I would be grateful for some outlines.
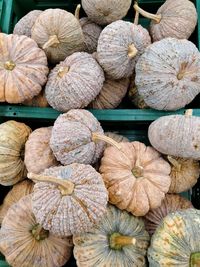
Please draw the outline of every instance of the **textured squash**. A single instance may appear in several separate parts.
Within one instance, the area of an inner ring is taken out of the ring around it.
[[[77,261],[78,267],[88,266],[89,267],[98,267],[102,266],[107,267],[121,267],[130,266],[134,267],[139,266],[146,266],[146,260],[145,256],[149,242],[149,236],[144,227],[142,220],[131,215],[125,211],[121,211],[113,206],[109,205],[106,213],[100,224],[95,226],[87,233],[73,236],[73,241],[75,245],[74,250],[74,255]]]
[[[49,105],[46,98],[45,93],[45,92],[43,89],[40,94],[29,100],[23,102],[22,104],[27,106],[40,107],[48,107]]]

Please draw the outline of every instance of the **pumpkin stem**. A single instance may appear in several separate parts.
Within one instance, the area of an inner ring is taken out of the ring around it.
[[[137,25],[138,25],[139,21],[139,13],[140,12],[136,11],[134,20],[134,24]]]
[[[143,167],[141,166],[135,166],[132,170],[133,175],[137,178],[138,178],[142,177],[143,173]]]
[[[130,44],[132,45],[129,45],[128,50],[128,55],[130,59],[135,57],[137,55],[138,51],[134,44]]]
[[[167,158],[170,163],[175,167],[178,172],[180,172],[181,168],[181,164],[174,158],[173,157],[168,155]]]
[[[188,109],[187,111],[186,109],[185,116],[187,117],[191,117],[193,114],[193,110],[192,109]]]
[[[121,146],[120,143],[117,142],[111,138],[106,136],[102,134],[96,133],[92,133],[92,141],[95,142],[99,140],[104,141],[109,144],[115,147],[119,150],[121,150]]]
[[[113,233],[110,237],[110,248],[115,250],[119,250],[123,248],[125,246],[131,245],[135,245],[136,243],[136,239],[133,237],[128,236],[124,236],[118,233]]]
[[[4,67],[6,70],[10,70],[11,71],[15,68],[16,64],[11,60],[12,61],[7,61],[4,63]]]
[[[135,11],[139,12],[140,14],[147,18],[154,20],[155,23],[160,23],[160,22],[162,18],[162,16],[160,14],[156,15],[145,11],[141,8],[139,7],[137,2],[135,2],[134,7]]]
[[[32,236],[34,237],[36,241],[40,241],[45,239],[48,238],[49,234],[49,231],[44,229],[41,225],[37,224],[35,225],[34,225],[31,231]]]
[[[60,67],[57,74],[60,78],[64,78],[62,77],[69,72],[70,67],[68,66],[64,67]]]
[[[32,173],[28,173],[27,176],[30,179],[37,182],[47,182],[52,183],[57,185],[60,191],[63,196],[70,195],[72,194],[74,190],[74,188],[75,184],[68,180],[63,180],[56,177],[50,176],[40,175]]]
[[[75,11],[75,16],[78,21],[80,18],[80,14],[81,4],[78,4]]]
[[[52,47],[56,48],[60,43],[60,42],[57,37],[57,35],[52,35],[48,38],[50,39],[43,45],[42,49],[44,49],[44,50],[50,47]]]
[[[197,253],[192,253],[190,257],[190,267],[199,267],[200,265],[200,252],[195,252]]]

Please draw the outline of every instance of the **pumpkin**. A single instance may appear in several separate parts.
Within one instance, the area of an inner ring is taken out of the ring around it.
[[[27,195],[21,199],[9,209],[3,221],[0,232],[0,248],[1,252],[5,255],[6,260],[11,266],[16,267],[18,266],[23,267],[36,267],[40,266],[51,267],[60,267],[64,265],[69,259],[72,253],[72,248],[73,246],[71,237],[59,237],[54,235],[48,231],[44,230],[38,223],[35,218],[32,210],[31,195]]]
[[[150,25],[150,33],[154,41],[158,41],[164,38],[171,37],[182,39],[188,39],[194,30],[196,26],[197,22],[197,13],[196,9],[194,5],[191,1],[187,0],[181,0],[177,1],[171,0],[166,0],[164,4],[159,8],[156,15],[146,12],[139,7],[137,3],[134,4],[134,9],[144,16],[151,19],[152,21]]]
[[[120,79],[130,77],[134,71],[135,65],[139,57],[144,51],[146,47],[150,45],[151,41],[148,31],[141,26],[133,23],[119,20],[105,27],[101,33],[98,41],[97,52],[98,61],[108,76],[112,79]]]
[[[58,163],[55,158],[49,144],[52,130],[52,127],[43,127],[35,130],[31,133],[25,145],[25,156],[24,161],[28,172],[40,173],[46,169],[47,168],[58,165]]]
[[[42,86],[46,83],[48,71],[47,63],[47,59],[45,54],[37,45],[33,40],[23,35],[20,36],[13,34],[8,35],[0,32],[0,102],[17,103],[21,103],[26,100],[30,99],[39,94],[42,89]]]
[[[45,229],[57,235],[64,236],[68,236],[88,231],[92,226],[100,221],[106,210],[108,195],[101,176],[92,166],[75,163],[67,166],[54,167],[47,169],[40,175],[29,173],[27,177],[36,182],[33,193],[32,199],[33,211],[36,217],[37,222],[41,224]]]
[[[93,267],[99,267],[101,266],[108,267],[141,266],[139,267],[146,266],[146,258],[145,258],[149,241],[149,235],[145,230],[144,225],[141,219],[130,215],[127,211],[122,211],[113,206],[109,205],[106,213],[100,224],[96,225],[85,234],[73,236],[74,248],[74,255],[77,261],[78,267],[82,266]]]
[[[167,267],[175,267],[179,266],[184,267],[198,267],[200,262],[200,258],[199,254],[200,248],[199,235],[198,235],[200,228],[200,211],[195,209],[186,209],[188,210],[177,211],[166,216],[157,229],[151,240],[151,245],[148,251],[148,259],[151,267],[160,267],[158,266]]]
[[[13,187],[8,193],[4,199],[0,209],[0,224],[1,224],[8,210],[12,205],[16,203],[23,197],[32,193],[34,183],[32,181],[28,180],[24,180],[14,185]]]
[[[31,38],[35,40],[37,43],[45,52],[50,63],[57,63],[63,60],[68,56],[75,52],[84,50],[84,37],[82,32],[81,27],[78,21],[73,14],[61,9],[47,9],[41,13],[41,14],[36,20],[35,24],[32,28],[32,33]]]
[[[92,55],[84,52],[80,53],[78,52],[68,57],[51,71],[45,88],[45,92],[48,103],[55,109],[64,112],[74,108],[84,108],[98,95],[102,88],[105,79],[103,71]]]
[[[154,43],[146,49],[143,55],[139,59],[136,65],[136,77],[135,81],[139,94],[143,97],[146,104],[152,108],[160,110],[176,110],[181,108],[190,103],[200,91],[200,54],[196,46],[191,42],[187,40],[180,40],[173,38],[167,38]]]
[[[127,13],[131,5],[132,0],[125,0],[127,1],[121,0],[108,0],[110,1],[102,0],[81,0],[81,1],[83,8],[90,20],[100,25],[106,25],[111,23],[117,20],[119,20],[126,16]]]
[[[40,94],[29,100],[24,101],[22,104],[27,106],[38,107],[48,107],[49,105],[45,96],[45,92],[43,89]]]
[[[154,209],[150,211],[146,214],[144,218],[145,226],[146,229],[150,235],[153,235],[155,231],[160,224],[163,219],[164,218],[170,213],[174,212],[178,210],[186,209],[191,208],[193,207],[191,202],[177,194],[167,194],[165,198],[162,202],[161,206],[156,209]]]
[[[31,37],[31,30],[37,18],[42,12],[41,10],[35,10],[31,11],[19,20],[16,24],[13,31],[14,34],[22,35],[26,35],[27,37]]]
[[[144,144],[136,141],[137,142],[123,143],[119,143],[119,148],[114,147],[108,147],[105,149],[103,157],[101,161],[100,172],[102,176],[109,193],[109,202],[115,205],[120,209],[129,211],[136,216],[143,216],[151,209],[159,207],[167,192],[168,192],[171,181],[169,174],[171,169],[169,165],[154,148],[145,146]]]
[[[200,118],[192,115],[192,110],[187,110],[185,115],[172,115],[161,117],[151,123],[148,130],[148,134],[149,140],[152,146],[161,153],[164,154],[184,158],[196,159],[196,160],[200,159],[200,137],[199,133],[200,125]]]
[[[16,122],[11,120],[4,123],[0,124],[0,184],[7,186],[15,184],[21,180],[25,179],[27,173],[24,162],[24,152],[25,144],[31,131],[29,127],[23,123]]]

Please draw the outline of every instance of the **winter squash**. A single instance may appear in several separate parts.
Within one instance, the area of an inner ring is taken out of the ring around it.
[[[199,253],[200,249],[199,236],[197,233],[199,233],[200,225],[200,211],[195,209],[186,209],[188,210],[177,211],[166,216],[158,228],[153,236],[151,241],[151,245],[148,251],[148,259],[150,263],[149,267],[158,267],[160,266],[165,267],[170,266],[175,267],[179,266],[184,267],[199,267]]]
[[[0,33],[0,88],[0,102],[17,103],[21,103],[26,100],[30,99],[39,94],[42,89],[42,86],[46,83],[48,71],[47,63],[47,59],[45,54],[37,45],[33,40],[23,35],[19,36],[19,35],[12,34],[8,35],[3,33]]]
[[[131,5],[131,0],[125,0],[127,1],[121,0],[112,0],[108,1],[104,0],[81,0],[81,1],[83,8],[90,20],[100,25],[106,25],[111,23],[117,20],[119,20],[126,16],[127,13]]]
[[[197,13],[196,9],[194,5],[191,1],[187,0],[181,0],[177,1],[171,0],[166,0],[164,4],[159,8],[156,15],[146,12],[139,7],[137,3],[134,4],[134,9],[144,16],[151,19],[150,30],[151,35],[153,39],[153,41],[157,41],[168,37],[172,37],[180,39],[188,39],[194,30],[196,26],[197,22]]]
[[[32,33],[31,38],[35,40],[37,43],[45,52],[50,63],[58,63],[63,60],[68,56],[75,52],[84,50],[84,37],[82,32],[81,27],[78,21],[73,14],[61,9],[47,9],[41,13],[41,14],[37,19],[32,29]]]
[[[78,52],[68,57],[51,71],[45,88],[45,92],[48,103],[55,109],[60,111],[65,112],[71,109],[78,108],[84,108],[98,95],[102,88],[105,79],[103,71],[92,55],[84,52],[80,53]]]
[[[54,235],[48,231],[44,230],[37,222],[32,211],[31,195],[27,195],[21,199],[9,209],[3,221],[0,232],[0,248],[1,252],[5,255],[6,261],[12,266],[29,267],[27,266],[36,267],[40,266],[53,267],[60,267],[64,265],[69,259],[72,253],[72,248],[73,246],[71,237],[59,237]]]
[[[143,55],[139,59],[136,65],[136,77],[135,81],[139,94],[143,97],[146,104],[152,108],[160,110],[176,110],[181,108],[190,103],[200,91],[200,54],[196,46],[191,42],[187,40],[180,40],[173,38],[167,38],[154,43],[146,49]]]
[[[144,218],[145,226],[146,229],[150,235],[153,235],[155,231],[160,224],[163,219],[164,218],[170,213],[174,212],[178,210],[186,209],[191,208],[193,207],[191,202],[177,194],[167,194],[165,198],[162,202],[161,206],[156,209],[151,210],[146,214]]]
[[[88,231],[94,224],[98,223],[104,214],[105,213],[108,199],[107,192],[101,176],[92,166],[75,163],[67,166],[54,167],[47,169],[40,175],[29,173],[27,177],[38,183],[35,184],[32,199],[33,211],[36,217],[37,222],[41,224],[45,229],[57,235],[64,236],[68,236]]]
[[[31,131],[29,127],[23,123],[16,122],[11,120],[4,123],[0,124],[0,184],[7,186],[15,184],[21,180],[25,179],[27,173],[24,162],[24,152],[25,144]]]
[[[58,165],[58,163],[55,158],[49,144],[52,130],[52,127],[43,127],[35,130],[31,133],[25,145],[25,156],[24,161],[28,172],[40,173],[43,171],[47,168],[52,167]]]
[[[16,24],[13,31],[14,34],[22,35],[26,35],[27,37],[31,37],[31,30],[37,18],[42,12],[41,10],[35,10],[31,11],[19,20]]]
[[[137,142],[123,143],[119,144],[120,148],[112,147],[107,147],[104,152],[104,155],[101,161],[100,172],[102,176],[109,193],[109,202],[115,205],[120,209],[129,211],[136,216],[143,216],[151,209],[159,207],[167,192],[168,192],[171,181],[169,174],[171,169],[169,165],[154,148],[145,146],[144,144],[136,141]]]
[[[49,105],[46,98],[45,93],[45,92],[43,89],[40,94],[29,100],[23,102],[22,104],[27,106],[40,107],[48,107]]]
[[[145,258],[149,242],[149,235],[145,230],[144,225],[141,219],[130,215],[127,211],[122,211],[113,206],[109,205],[106,213],[100,224],[95,226],[87,233],[73,236],[74,248],[74,255],[77,261],[78,267],[82,266],[93,267],[99,267],[101,266],[110,267],[139,266],[146,266],[146,258]]]
[[[185,115],[172,115],[161,117],[155,121],[149,126],[148,133],[149,140],[152,146],[161,153],[164,154],[173,156],[178,157],[194,159],[200,159],[200,142],[199,144],[200,137],[199,133],[200,123],[200,118],[192,115],[192,110],[187,110]]]

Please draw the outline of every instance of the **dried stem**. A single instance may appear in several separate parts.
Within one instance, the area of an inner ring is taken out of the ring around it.
[[[133,237],[128,236],[124,236],[118,233],[113,233],[110,237],[110,246],[111,248],[116,250],[121,249],[122,249],[123,246],[134,245],[136,244],[136,239]]]
[[[4,67],[6,70],[10,70],[11,71],[15,68],[16,64],[12,61],[7,61],[4,63]]]
[[[75,11],[75,16],[78,21],[80,18],[80,14],[81,4],[78,4]]]
[[[117,142],[111,138],[106,136],[102,134],[96,133],[92,133],[92,139],[94,142],[98,140],[104,141],[109,144],[115,147],[119,150],[121,150],[121,146],[120,143]]]
[[[176,170],[180,172],[181,168],[181,164],[174,158],[173,157],[168,155],[167,158],[170,163],[176,168]]]
[[[44,49],[44,50],[50,47],[57,47],[60,42],[57,37],[57,35],[54,35],[50,36],[48,41],[43,45],[42,49]]]
[[[69,72],[70,67],[68,66],[64,67],[60,67],[57,74],[60,78],[64,78],[62,77]]]
[[[129,45],[128,50],[128,54],[129,58],[133,58],[137,55],[138,51],[134,44],[130,44],[132,45]]]
[[[139,7],[137,3],[135,1],[134,8],[136,12],[138,12],[145,17],[153,20],[157,23],[161,23],[160,22],[162,18],[163,17],[159,14],[160,15],[156,15],[145,11],[143,9]]]
[[[187,117],[191,117],[193,114],[193,110],[192,109],[188,109],[187,111],[186,109],[185,116]]]
[[[139,13],[140,12],[136,11],[134,20],[134,24],[137,25],[138,25],[139,21]]]

